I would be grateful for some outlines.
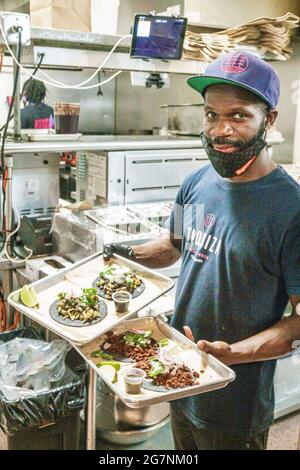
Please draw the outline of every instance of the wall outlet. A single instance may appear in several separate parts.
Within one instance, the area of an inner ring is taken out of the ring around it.
[[[22,28],[22,45],[26,46],[30,45],[31,34],[30,29],[30,19],[29,15],[20,13],[10,12],[5,12],[1,11],[0,14],[0,19],[3,29],[5,35],[8,43],[11,45],[17,45],[19,41],[19,38],[17,30],[18,26]]]

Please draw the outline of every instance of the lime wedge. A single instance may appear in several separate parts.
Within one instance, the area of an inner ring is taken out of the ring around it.
[[[28,307],[33,307],[38,305],[39,303],[36,293],[33,288],[29,288],[28,285],[24,285],[20,292],[20,299],[23,304]]]
[[[108,362],[102,362],[97,364],[97,367],[102,368],[102,370],[107,377],[112,383],[116,383],[118,380],[118,372],[120,369],[120,364],[116,362],[110,361],[106,361]]]
[[[29,289],[32,299],[34,302],[34,306],[38,306],[39,304],[39,300],[36,292],[34,288],[35,287],[30,287]]]

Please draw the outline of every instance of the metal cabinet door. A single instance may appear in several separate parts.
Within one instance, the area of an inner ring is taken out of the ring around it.
[[[32,154],[17,154],[13,155],[13,206],[18,209],[20,216],[27,215],[45,215],[54,213],[59,201],[59,162],[60,158],[58,153],[34,153]]]
[[[125,157],[125,169],[126,173],[125,192],[125,203],[145,202],[161,200],[174,200],[183,180],[193,171],[200,168],[208,163],[207,157],[203,149],[185,149],[183,150],[163,150],[126,152]]]

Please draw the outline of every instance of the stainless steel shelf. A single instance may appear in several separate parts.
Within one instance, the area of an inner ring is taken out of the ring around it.
[[[31,28],[32,41],[33,45],[39,45],[57,47],[63,47],[67,48],[70,47],[103,51],[109,50],[113,47],[117,40],[121,38],[121,35],[103,35],[86,32],[80,32],[65,30],[37,28]],[[116,50],[116,52],[129,52],[131,41],[130,37],[124,40]]]
[[[166,137],[166,138],[151,136],[144,136],[140,137],[134,136],[86,136],[77,141],[53,142],[19,142],[21,143],[8,142],[5,147],[5,154],[45,152],[51,152],[92,151],[109,151],[144,150],[173,149],[185,149],[202,148],[202,143],[200,139],[194,138],[182,138]]]
[[[23,65],[31,66],[39,62],[40,53],[44,54],[43,67],[64,69],[75,68],[97,68],[102,61],[106,58],[107,54],[121,37],[121,35],[103,35],[87,32],[80,32],[65,30],[37,28],[31,28],[31,34],[32,40],[30,46],[24,48],[23,57]],[[150,60],[134,59],[129,56],[131,41],[130,37],[123,40],[112,55],[104,68],[114,70],[184,74],[186,75],[199,74],[203,73],[207,65],[206,62],[185,59],[165,61],[159,60]],[[267,55],[263,57],[267,60],[277,60],[282,58],[273,56]],[[252,52],[256,52],[251,47]]]
[[[173,149],[202,149],[203,147],[200,138],[176,137],[144,136],[127,136],[83,136],[79,141],[51,142],[36,142],[32,143],[28,142],[7,142],[5,149],[6,155],[25,153],[46,152],[50,153],[55,152],[88,151],[123,151]],[[269,146],[283,143],[280,141],[267,139]]]

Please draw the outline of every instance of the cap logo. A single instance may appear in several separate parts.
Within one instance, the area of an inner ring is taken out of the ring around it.
[[[221,65],[221,70],[225,72],[226,73],[241,73],[247,70],[249,64],[247,56],[243,54],[237,54],[231,56],[224,59]]]

